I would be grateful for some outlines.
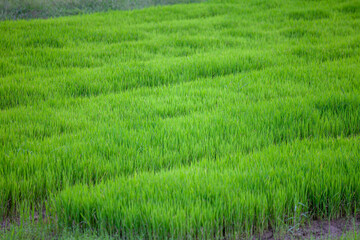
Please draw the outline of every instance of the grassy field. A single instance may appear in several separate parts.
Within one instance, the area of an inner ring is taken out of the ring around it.
[[[212,0],[205,3],[155,7],[140,10],[111,12],[43,20],[0,21],[0,221],[22,226],[30,220],[45,226],[47,236],[56,236],[65,230],[73,234],[83,231],[119,238],[176,239],[240,238],[270,230],[276,232],[295,229],[315,219],[335,219],[360,213],[360,1],[288,1],[282,0],[221,1]],[[1,231],[8,237],[13,233]]]

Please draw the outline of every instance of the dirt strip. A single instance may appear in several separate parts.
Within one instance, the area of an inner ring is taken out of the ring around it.
[[[260,235],[255,236],[251,239],[256,240],[278,240],[276,239],[282,240],[305,239],[322,239],[338,239],[346,234],[351,233],[355,230],[358,232],[360,231],[360,214],[356,217],[346,218],[342,218],[334,220],[329,221],[323,220],[315,220],[311,222],[308,226],[303,226],[297,229],[290,231],[290,227],[288,232],[283,234],[277,234],[272,231],[266,231]],[[10,221],[9,219],[5,219],[0,222],[0,232],[8,231],[10,225],[17,224],[19,225],[19,221]],[[37,221],[37,215],[33,220]]]
[[[323,220],[315,220],[311,222],[308,226],[304,226],[299,228],[295,230],[289,231],[285,234],[281,236],[276,235],[271,231],[267,231],[261,235],[253,238],[254,239],[269,240],[282,239],[280,240],[305,239],[337,239],[345,235],[354,231],[355,230],[359,232],[360,230],[360,215],[356,216],[358,217],[352,218],[342,218],[334,220],[329,221]]]

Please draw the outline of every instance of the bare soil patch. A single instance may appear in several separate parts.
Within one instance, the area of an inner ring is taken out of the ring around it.
[[[296,230],[291,233],[288,233],[282,236],[276,236],[276,234],[271,231],[267,231],[259,237],[254,237],[254,239],[268,240],[281,239],[285,240],[296,239],[337,239],[355,230],[359,231],[360,227],[360,215],[356,216],[358,217],[352,218],[342,218],[334,220],[329,221],[323,220],[315,220],[306,226],[303,226]]]
[[[272,231],[266,231],[259,236],[254,236],[253,239],[270,240],[274,240],[279,239],[283,240],[304,239],[337,239],[351,232],[360,230],[360,214],[355,217],[349,218],[342,218],[334,220],[329,221],[323,220],[315,220],[306,226],[301,227],[295,231],[280,235],[280,236]],[[11,224],[20,224],[18,219],[10,221],[10,219],[5,219],[0,222],[0,231],[7,231]],[[33,220],[38,221],[38,215],[36,215]]]

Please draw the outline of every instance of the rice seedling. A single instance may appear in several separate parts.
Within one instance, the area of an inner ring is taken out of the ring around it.
[[[156,7],[130,11],[117,11],[59,18],[0,22],[0,220],[11,224],[4,236],[32,236],[26,229],[33,223],[46,232],[34,233],[57,237],[89,233],[110,238],[243,238],[269,231],[295,230],[314,219],[333,219],[358,213],[360,194],[359,156],[360,108],[359,54],[360,40],[359,7],[356,1],[287,2],[278,0],[266,1],[211,1],[203,3]]]

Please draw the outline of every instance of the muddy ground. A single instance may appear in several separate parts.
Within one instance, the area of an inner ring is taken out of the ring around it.
[[[311,222],[308,226],[304,226],[294,230],[289,231],[281,236],[275,234],[271,231],[267,231],[263,234],[252,239],[271,240],[280,239],[284,240],[297,239],[337,239],[343,236],[354,231],[354,230],[359,231],[360,229],[360,215],[356,216],[358,217],[352,218],[343,218],[335,220],[330,221],[320,220],[315,220]]]
[[[360,230],[360,214],[355,217],[347,218],[342,218],[335,220],[328,221],[324,220],[315,220],[311,222],[308,226],[303,226],[297,229],[291,229],[289,226],[289,230],[285,233],[281,234],[277,234],[272,231],[265,231],[263,234],[255,236],[251,239],[271,240],[275,240],[277,239],[282,240],[305,239],[338,239],[341,237],[353,232],[355,229],[358,233]],[[2,232],[7,230],[10,226],[10,220],[2,220],[0,227],[0,237]],[[12,224],[19,224],[19,221],[12,221]],[[37,221],[37,215],[34,220]]]

